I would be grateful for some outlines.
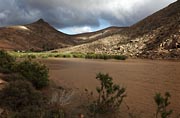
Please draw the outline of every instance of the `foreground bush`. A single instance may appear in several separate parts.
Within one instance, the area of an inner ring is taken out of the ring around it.
[[[170,93],[166,92],[164,96],[163,96],[159,93],[156,94],[154,98],[155,102],[157,106],[156,114],[155,117],[158,118],[160,116],[162,118],[169,118],[173,111],[172,110],[168,110],[167,108],[170,104],[169,99],[171,97]]]
[[[18,63],[15,68],[15,71],[23,76],[24,78],[25,79],[29,81],[38,89],[40,89],[47,86],[49,82],[48,78],[48,74],[49,70],[48,69],[45,65],[35,62],[33,62],[29,60],[25,60],[25,61]]]
[[[13,112],[13,114],[12,114],[14,118],[39,118],[41,115],[46,104],[47,104],[47,100],[46,99],[41,93],[34,89],[34,87],[29,82],[21,80],[17,80],[19,81],[14,81],[9,83],[9,85],[0,92],[0,104],[4,109],[8,109],[8,110]]]
[[[12,66],[14,64],[15,60],[15,58],[9,55],[7,52],[0,50],[0,72],[7,73],[11,72]]]
[[[96,114],[101,114],[112,113],[118,111],[123,100],[126,95],[125,92],[125,88],[121,87],[120,86],[113,83],[112,78],[107,74],[103,74],[99,73],[96,78],[99,82],[100,80],[100,87],[97,87],[96,89],[98,96],[92,104],[90,104],[89,109],[91,113],[93,113],[94,116],[96,116]]]

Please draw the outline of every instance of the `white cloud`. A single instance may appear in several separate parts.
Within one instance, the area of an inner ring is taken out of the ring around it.
[[[73,27],[69,29],[73,34],[76,34],[88,32],[92,32],[92,28],[88,26],[84,26],[82,27]]]

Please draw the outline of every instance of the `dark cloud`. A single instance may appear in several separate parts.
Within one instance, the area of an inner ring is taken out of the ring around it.
[[[24,24],[32,22],[41,18],[45,19],[49,23],[57,28],[73,27],[90,26],[100,26],[99,20],[102,19],[110,23],[111,25],[124,26],[130,25],[158,10],[177,0],[158,0],[160,1],[154,0],[0,0],[0,26],[3,26],[19,24]]]

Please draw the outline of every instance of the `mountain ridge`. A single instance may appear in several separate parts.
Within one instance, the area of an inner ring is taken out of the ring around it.
[[[84,44],[78,46],[62,49],[58,51],[62,52],[77,52],[90,53],[88,52],[95,53],[120,54],[125,55],[132,57],[147,58],[163,58],[167,59],[174,58],[180,58],[180,2],[176,1],[165,8],[153,14],[133,25],[123,30],[119,31],[114,34],[93,42],[92,43]]]
[[[59,32],[56,30],[46,22],[43,20],[41,19],[33,23],[25,25],[2,27],[0,29],[0,48],[7,50],[23,50],[42,51],[49,50],[59,48],[66,47],[70,46],[75,45],[75,41],[74,43],[73,39],[69,38],[69,36],[61,32]],[[69,40],[66,40],[67,39]]]

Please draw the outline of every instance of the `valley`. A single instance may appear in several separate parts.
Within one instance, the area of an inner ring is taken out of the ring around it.
[[[62,21],[57,21],[53,18],[62,16],[56,16],[52,17],[54,24],[47,21],[47,17],[38,19],[32,23],[0,27],[0,118],[35,118],[161,118],[180,118],[180,25],[180,0],[177,0],[166,7],[131,25],[122,27],[118,26],[112,26],[94,32],[83,24],[88,32],[72,35],[61,32],[56,25]],[[66,28],[70,27],[76,29],[81,28],[81,19],[77,19],[76,25],[72,24],[59,24],[61,28]],[[98,17],[99,23],[94,23],[101,28],[100,23],[102,16]],[[70,21],[69,17],[61,23]],[[69,13],[70,11],[59,8],[59,9]],[[5,14],[0,14],[0,18]],[[72,13],[70,16],[75,17]],[[32,15],[30,12],[27,13]],[[89,23],[88,19],[86,22]]]
[[[139,59],[129,59],[125,61],[120,61],[110,60],[106,61],[100,60],[71,59],[48,59],[46,60],[40,60],[44,63],[50,68],[50,79],[54,81],[58,85],[63,86],[69,88],[70,86],[74,90],[79,92],[83,94],[85,89],[95,91],[96,86],[98,86],[98,82],[95,78],[98,72],[107,73],[113,77],[113,81],[121,86],[124,86],[127,90],[127,96],[124,101],[128,105],[130,109],[128,110],[126,105],[123,103],[120,109],[122,114],[123,118],[129,118],[128,112],[132,112],[135,113],[136,117],[141,118],[152,118],[156,110],[155,104],[153,100],[153,96],[158,92],[163,93],[167,91],[171,93],[172,97],[171,100],[171,104],[169,108],[174,109],[174,116],[179,114],[180,105],[179,101],[180,97],[180,90],[179,86],[180,82],[179,77],[180,79],[179,71],[180,73],[180,62],[178,61],[143,60]],[[78,98],[75,104],[82,104],[84,98]],[[73,101],[70,105],[74,103]],[[79,110],[75,108],[78,111]]]

